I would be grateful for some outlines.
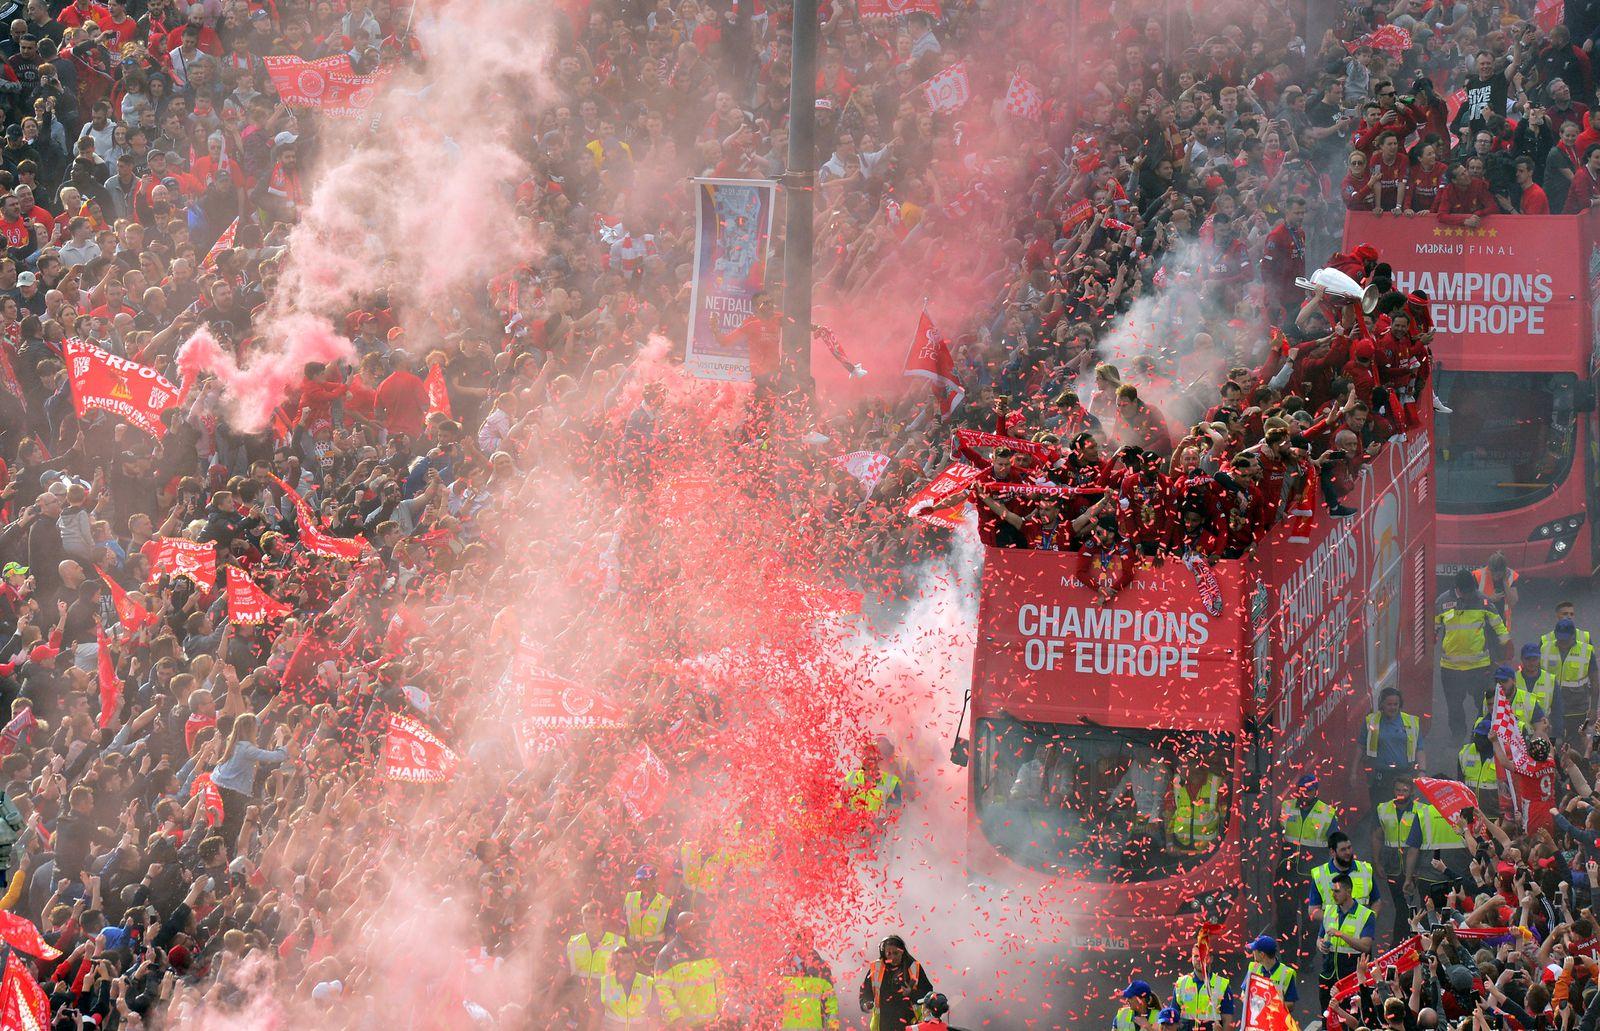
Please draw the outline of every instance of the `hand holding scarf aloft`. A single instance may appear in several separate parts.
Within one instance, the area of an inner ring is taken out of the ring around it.
[[[825,344],[830,354],[849,374],[853,379],[865,376],[867,371],[863,366],[850,360],[844,350],[842,343],[834,333],[826,327],[819,324],[812,324],[812,330],[813,336]]]

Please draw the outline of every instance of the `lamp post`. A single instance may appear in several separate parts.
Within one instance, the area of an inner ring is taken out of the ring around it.
[[[818,24],[817,0],[793,0],[792,59],[790,90],[788,155],[783,180],[786,218],[785,227],[783,314],[781,348],[791,387],[809,392],[815,388],[810,369],[814,248],[813,217],[816,169],[815,140],[815,89]]]

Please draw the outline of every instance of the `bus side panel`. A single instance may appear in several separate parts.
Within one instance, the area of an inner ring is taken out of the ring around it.
[[[1385,687],[1401,688],[1407,711],[1425,716],[1431,700],[1431,631],[1433,516],[1430,398],[1417,405],[1426,423],[1384,447],[1361,476],[1357,493],[1345,500],[1358,514],[1343,519],[1331,517],[1319,498],[1310,532],[1281,524],[1257,551],[1251,613],[1255,628],[1255,691],[1270,740],[1264,795],[1281,799],[1298,776],[1314,772],[1321,780],[1323,797],[1343,807],[1368,805],[1359,744],[1364,719]]]

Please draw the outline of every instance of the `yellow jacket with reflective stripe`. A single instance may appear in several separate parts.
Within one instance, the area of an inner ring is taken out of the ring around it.
[[[879,812],[887,803],[901,782],[894,774],[881,770],[875,783],[869,787],[866,783],[866,772],[861,769],[856,769],[847,776],[846,783],[850,789],[849,798],[852,807],[870,813]]]
[[[1457,754],[1463,782],[1477,793],[1498,790],[1496,761],[1491,757],[1487,758],[1481,757],[1473,743],[1469,742]]]
[[[782,980],[784,1002],[781,1026],[786,1031],[821,1031],[840,1027],[835,987],[828,978],[814,974],[801,973],[785,976]]]
[[[1552,674],[1542,668],[1530,684],[1519,666],[1515,676],[1516,689],[1512,701],[1513,711],[1524,731],[1530,726],[1535,704],[1552,720],[1558,715],[1551,711],[1556,681]]]
[[[1297,971],[1291,965],[1281,962],[1277,963],[1271,974],[1267,974],[1262,966],[1254,961],[1250,961],[1247,967],[1246,977],[1235,992],[1237,998],[1243,1000],[1248,983],[1248,977],[1253,974],[1267,978],[1276,986],[1280,997],[1286,996],[1290,985],[1294,980]]]
[[[1410,713],[1401,712],[1399,716],[1407,737],[1407,760],[1414,762],[1420,740],[1420,720]],[[1372,712],[1366,716],[1365,753],[1369,758],[1377,757],[1382,713]]]
[[[1436,627],[1441,635],[1442,651],[1441,665],[1446,669],[1459,670],[1472,670],[1489,667],[1491,660],[1490,650],[1496,640],[1504,640],[1508,635],[1504,620],[1479,599],[1464,604],[1458,601],[1435,616]]]
[[[1222,819],[1220,800],[1222,786],[1220,777],[1209,773],[1199,791],[1191,795],[1186,784],[1177,781],[1173,786],[1174,809],[1169,821],[1169,837],[1176,843],[1186,848],[1197,849],[1211,845],[1220,835]]]
[[[1559,687],[1571,690],[1564,693],[1564,708],[1570,708],[1576,700],[1588,704],[1589,672],[1594,650],[1591,643],[1576,641],[1567,652],[1562,653],[1552,633],[1547,635],[1541,643],[1541,663],[1544,670],[1551,675]],[[1587,711],[1576,707],[1573,712]]]
[[[664,940],[664,929],[671,907],[671,899],[663,893],[657,893],[647,906],[644,902],[641,891],[632,891],[625,895],[624,903],[627,937],[636,943],[654,943]]]
[[[1368,921],[1373,919],[1374,913],[1365,906],[1355,902],[1350,912],[1341,915],[1333,905],[1323,909],[1323,926],[1326,939],[1331,952],[1347,954],[1357,954],[1357,950],[1342,939],[1332,937],[1329,932],[1338,931],[1356,938],[1360,936]]]
[[[655,982],[662,1011],[668,1022],[680,1020],[693,1027],[709,1024],[719,1018],[724,994],[724,972],[720,961],[710,956],[678,950],[669,945],[657,962]]]
[[[1334,908],[1332,893],[1333,877],[1339,872],[1347,872],[1352,882],[1352,897],[1358,902],[1370,901],[1373,897],[1374,877],[1372,865],[1367,861],[1356,860],[1353,868],[1348,871],[1335,871],[1331,860],[1316,867],[1312,872],[1313,883],[1318,892],[1322,908],[1326,911]]]
[[[1425,850],[1445,850],[1466,849],[1465,837],[1431,804],[1424,802],[1416,802],[1414,808],[1421,831],[1421,848]]]
[[[570,973],[574,975],[592,981],[598,981],[608,969],[610,957],[617,949],[626,945],[626,939],[610,931],[605,931],[598,946],[590,942],[587,932],[580,932],[570,937],[566,947]]]
[[[651,1023],[648,1012],[655,990],[655,982],[653,978],[642,973],[636,973],[631,984],[625,989],[616,977],[607,970],[601,981],[599,994],[602,1010],[602,1031],[630,1031],[648,1028]]]
[[[1281,808],[1280,823],[1286,840],[1293,844],[1306,847],[1325,847],[1328,836],[1337,818],[1332,807],[1320,799],[1316,800],[1308,811],[1303,812],[1293,798],[1285,800]]]
[[[1182,976],[1175,982],[1174,997],[1183,1018],[1189,1021],[1216,1021],[1220,1019],[1222,1002],[1230,987],[1226,978],[1219,974],[1210,975],[1205,984],[1200,984],[1194,973]]]
[[[1376,816],[1383,834],[1383,841],[1386,848],[1401,850],[1405,848],[1410,837],[1411,827],[1419,820],[1415,801],[1403,815],[1398,813],[1396,802],[1392,798],[1377,806]]]

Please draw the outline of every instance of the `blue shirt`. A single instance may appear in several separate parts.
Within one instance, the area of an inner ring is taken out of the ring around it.
[[[1380,714],[1378,726],[1377,763],[1382,766],[1406,767],[1412,762],[1408,757],[1408,739],[1405,727],[1400,715],[1390,718]]]
[[[221,763],[213,770],[211,779],[216,786],[250,796],[254,795],[257,772],[260,765],[275,765],[288,757],[285,750],[266,750],[242,741],[236,744],[232,755]]]

